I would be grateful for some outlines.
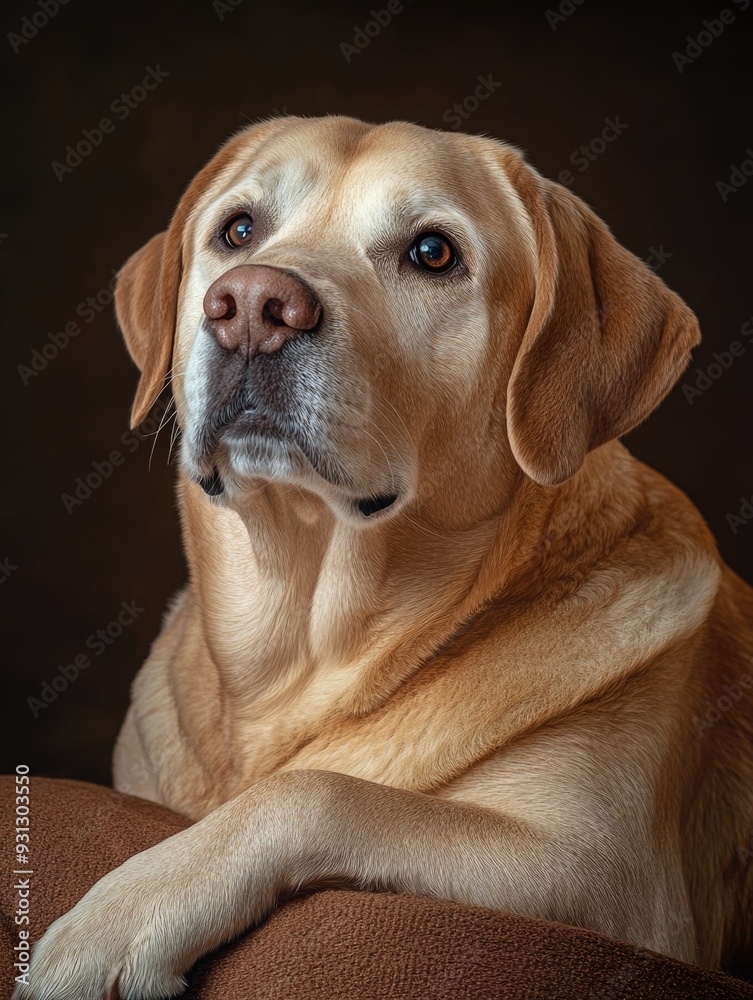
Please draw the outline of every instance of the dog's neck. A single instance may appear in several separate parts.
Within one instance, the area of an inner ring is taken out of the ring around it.
[[[469,528],[451,530],[404,515],[361,528],[340,522],[323,503],[288,486],[268,484],[256,492],[241,513],[216,507],[186,478],[180,488],[192,587],[198,592],[203,640],[235,705],[247,705],[249,714],[261,713],[305,688],[309,702],[320,691],[321,700],[359,714],[375,707],[494,597],[527,602],[556,588],[558,546],[566,545],[570,578],[578,561],[571,540],[579,537],[584,564],[593,557],[589,522],[607,494],[619,489],[619,501],[599,516],[599,548],[634,524],[639,497],[628,471],[635,464],[618,444],[589,459],[578,484],[547,490],[522,477],[500,513]],[[552,525],[551,512],[556,506],[558,524]]]

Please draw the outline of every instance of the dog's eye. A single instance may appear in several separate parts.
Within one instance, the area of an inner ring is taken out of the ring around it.
[[[235,217],[226,224],[223,230],[223,238],[228,245],[235,248],[244,246],[248,244],[252,235],[253,225],[253,221],[250,215],[244,213]]]
[[[454,248],[447,238],[438,233],[423,233],[415,240],[409,251],[409,257],[414,264],[431,273],[444,273],[457,263],[457,257]]]

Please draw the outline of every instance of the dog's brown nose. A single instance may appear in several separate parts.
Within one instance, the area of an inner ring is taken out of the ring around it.
[[[219,345],[228,351],[243,350],[250,357],[258,353],[272,354],[280,350],[285,342],[297,336],[300,332],[313,329],[319,321],[321,314],[321,304],[314,292],[293,274],[275,267],[248,264],[236,267],[225,273],[210,286],[204,298],[203,307],[211,330]]]

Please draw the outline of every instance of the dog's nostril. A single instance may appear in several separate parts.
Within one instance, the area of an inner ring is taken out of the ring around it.
[[[227,320],[231,319],[236,315],[237,309],[235,299],[229,293],[224,295],[214,296],[205,300],[205,312],[208,318],[214,320]]]
[[[264,319],[273,321],[277,325],[286,325],[283,315],[285,305],[280,299],[274,298],[270,298],[265,303],[262,311],[262,315]]]
[[[216,318],[227,320],[231,319],[236,315],[237,307],[234,298],[230,295],[226,295],[223,299],[225,310],[224,314]]]

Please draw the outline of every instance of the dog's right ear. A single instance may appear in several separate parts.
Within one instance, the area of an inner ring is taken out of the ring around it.
[[[143,421],[162,390],[171,363],[177,315],[178,294],[182,270],[181,233],[175,233],[173,223],[168,231],[158,234],[128,259],[118,275],[115,297],[117,318],[131,356],[142,373],[131,411],[131,426],[136,427]]]
[[[216,156],[194,177],[183,194],[166,231],[158,234],[128,259],[118,274],[115,296],[116,314],[129,351],[141,374],[131,412],[131,427],[135,428],[143,421],[162,390],[171,365],[177,320],[178,300],[184,264],[184,241],[186,225],[197,202],[234,156],[238,148],[248,142],[247,137],[250,132],[258,130],[258,125],[230,139]]]
[[[299,118],[288,116],[258,123],[242,130],[229,139],[209,163],[195,176],[182,196],[166,232],[160,233],[129,258],[119,273],[115,294],[116,315],[130,353],[142,373],[131,411],[131,426],[136,427],[143,421],[162,390],[171,365],[177,320],[178,299],[184,264],[184,240],[186,225],[199,199],[222,173],[235,161],[240,153],[249,156],[253,148],[270,134],[295,125]]]

